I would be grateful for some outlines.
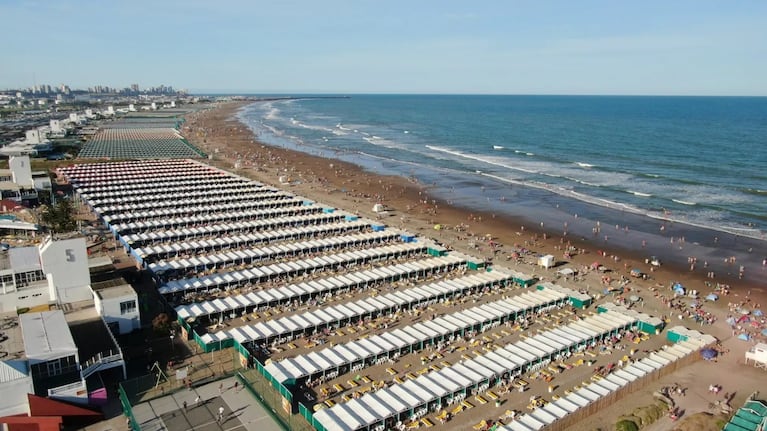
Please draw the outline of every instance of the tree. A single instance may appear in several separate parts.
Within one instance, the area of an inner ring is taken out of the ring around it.
[[[48,226],[53,233],[59,233],[70,232],[76,230],[77,224],[74,215],[74,210],[69,200],[65,199],[60,199],[55,206],[48,206],[42,210],[41,221]]]

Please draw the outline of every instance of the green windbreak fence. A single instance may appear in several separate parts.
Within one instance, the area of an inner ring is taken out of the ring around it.
[[[302,403],[298,403],[299,408],[299,412],[303,418],[307,421],[308,424],[311,424],[314,429],[320,431],[327,431],[322,424],[314,420],[312,411]]]
[[[130,422],[131,430],[135,430],[137,431],[141,429],[133,414],[132,407],[130,401],[121,384],[119,384],[118,387],[119,398],[122,406],[123,412]]]
[[[281,385],[281,389],[277,389],[270,380],[263,375],[257,368],[252,369],[242,370],[239,373],[244,385],[246,385],[254,396],[265,408],[282,426],[285,430],[300,431],[311,431],[315,430],[302,413],[293,414],[292,395],[288,399],[282,395],[283,391],[289,393],[285,387]]]

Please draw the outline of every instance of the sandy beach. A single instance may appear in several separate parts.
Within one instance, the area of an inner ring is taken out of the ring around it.
[[[491,211],[478,211],[461,208],[459,203],[434,195],[429,185],[420,184],[411,178],[378,175],[365,171],[353,164],[263,144],[234,115],[247,102],[221,103],[217,108],[188,115],[182,131],[185,137],[212,157],[208,163],[249,178],[285,189],[295,194],[368,217],[439,241],[448,247],[502,266],[521,270],[547,281],[552,281],[602,297],[605,289],[624,287],[624,294],[614,299],[622,302],[630,294],[643,298],[643,312],[668,319],[670,326],[679,324],[715,335],[729,353],[720,357],[718,362],[699,361],[672,374],[614,405],[603,414],[594,416],[570,429],[611,429],[616,419],[636,406],[651,403],[653,391],[664,385],[678,384],[688,389],[677,401],[687,417],[700,412],[711,412],[715,399],[707,390],[710,384],[720,384],[731,396],[730,404],[737,409],[765,377],[764,371],[743,365],[744,351],[758,340],[764,340],[761,331],[764,323],[734,330],[725,321],[743,309],[755,310],[767,303],[764,280],[767,276],[766,268],[750,268],[749,276],[739,280],[737,270],[721,271],[712,279],[700,262],[688,261],[690,268],[678,264],[655,267],[645,262],[646,254],[640,245],[641,239],[622,226],[602,226],[583,217],[573,219],[567,228],[529,220],[538,220],[534,214],[529,218],[500,216]],[[688,298],[675,298],[669,286],[679,282],[688,290],[697,290],[702,305],[698,311],[690,307]],[[546,270],[529,264],[538,254],[552,254],[561,265]],[[662,430],[682,426],[684,421],[672,422],[664,418],[645,429]],[[696,245],[676,242],[671,248],[675,253],[692,253]],[[579,270],[577,279],[566,279],[556,271],[564,266]],[[373,205],[381,203],[389,209],[386,216],[373,212]],[[717,302],[706,302],[701,299],[714,292],[721,296]],[[735,335],[748,332],[753,336],[750,342],[739,341]],[[648,279],[631,277],[631,269],[640,269]],[[592,265],[597,262],[611,271],[605,272],[592,271]],[[594,228],[600,232],[591,236],[582,234]],[[737,262],[719,262],[737,268]]]

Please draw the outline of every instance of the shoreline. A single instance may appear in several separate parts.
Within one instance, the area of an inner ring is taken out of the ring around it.
[[[715,364],[702,360],[668,377],[691,387],[691,391],[705,393],[711,379],[702,376],[728,375],[727,386],[739,390],[732,406],[737,406],[758,384],[757,371],[743,369],[743,354],[752,343],[740,341],[725,320],[741,307],[753,309],[767,303],[766,287],[755,281],[724,275],[713,280],[727,285],[731,294],[714,302],[702,301],[702,311],[713,317],[713,322],[702,328],[694,321],[686,304],[691,298],[673,295],[670,286],[676,282],[698,291],[701,299],[714,289],[706,287],[705,275],[669,261],[652,273],[633,231],[625,232],[604,221],[602,227],[612,238],[606,242],[601,241],[602,232],[595,239],[589,234],[595,223],[583,215],[570,220],[568,237],[546,220],[543,226],[530,220],[541,214],[567,210],[557,207],[556,199],[520,203],[521,212],[537,207],[539,212],[527,217],[499,215],[490,210],[478,211],[462,207],[436,192],[436,187],[399,176],[375,174],[351,163],[264,144],[236,115],[248,102],[222,104],[211,110],[189,114],[182,130],[191,142],[212,156],[209,164],[318,202],[346,210],[374,220],[378,217],[372,210],[374,204],[382,202],[392,209],[391,215],[379,218],[391,227],[404,229],[420,236],[432,238],[459,252],[490,260],[498,266],[516,270],[578,290],[587,291],[598,299],[605,295],[605,290],[623,286],[625,297],[636,294],[642,298],[643,311],[667,320],[669,327],[679,325],[701,330],[717,337],[730,352]],[[593,415],[571,429],[592,429],[609,427],[634,401],[650,399],[656,384],[652,384],[608,408],[603,415]],[[578,281],[556,273],[562,266],[546,269],[531,265],[536,254],[551,254],[571,268],[579,270]],[[690,414],[705,411],[709,402],[698,397],[683,399]],[[629,276],[632,268],[640,268],[651,277],[648,281]],[[612,270],[604,275],[589,268],[596,261]],[[759,329],[745,328],[756,342],[765,338],[758,333]],[[658,246],[671,248],[668,237],[658,236]],[[517,259],[514,252],[523,248],[535,251]],[[563,259],[567,246],[575,250],[571,258]],[[598,282],[603,275],[610,277],[610,282]],[[676,232],[677,227],[671,226],[666,233]],[[684,249],[695,247],[691,242]],[[614,300],[624,300],[621,295]]]
[[[395,227],[410,226],[418,220],[418,234],[433,237],[460,251],[480,257],[491,258],[498,255],[483,247],[470,247],[465,240],[489,234],[508,249],[513,245],[530,249],[534,242],[536,251],[553,254],[560,260],[559,245],[567,246],[567,241],[588,253],[574,256],[572,265],[590,265],[600,251],[609,256],[620,256],[621,263],[630,262],[628,269],[637,268],[649,273],[651,267],[643,262],[651,255],[659,256],[664,265],[651,275],[684,284],[688,288],[706,292],[706,283],[727,285],[732,291],[749,292],[766,299],[758,303],[767,303],[767,287],[758,281],[767,277],[767,268],[750,266],[740,280],[736,268],[743,263],[742,255],[733,263],[725,262],[732,252],[728,249],[713,249],[693,239],[678,241],[687,233],[683,225],[669,223],[664,230],[654,236],[633,227],[641,224],[658,226],[654,221],[630,214],[619,214],[619,217],[633,217],[631,230],[623,231],[625,224],[612,219],[594,220],[593,213],[604,213],[600,207],[590,209],[585,204],[577,206],[587,214],[570,215],[564,212],[561,200],[543,195],[526,195],[527,201],[519,204],[511,197],[501,204],[521,210],[519,214],[500,213],[491,207],[481,210],[447,199],[433,184],[424,184],[401,176],[377,174],[353,163],[263,143],[239,117],[239,111],[253,101],[229,102],[215,108],[215,121],[210,124],[205,120],[197,124],[198,113],[190,117],[183,130],[191,141],[213,157],[209,162],[222,168],[327,204],[331,204],[373,219],[378,216],[371,210],[374,204],[383,203],[395,213],[382,221]],[[686,261],[694,250],[698,260],[695,271],[691,271]],[[569,219],[566,237],[560,223],[555,231],[552,227],[562,218]],[[436,231],[430,228],[438,224],[454,229]],[[738,239],[722,235],[721,245]],[[290,180],[288,184],[280,183],[280,177]],[[706,277],[709,271],[714,271],[715,278]],[[641,248],[641,241],[646,241],[646,249]],[[478,223],[484,232],[476,232]],[[670,237],[675,237],[675,244],[670,243]],[[703,269],[704,261],[708,262],[708,268]]]

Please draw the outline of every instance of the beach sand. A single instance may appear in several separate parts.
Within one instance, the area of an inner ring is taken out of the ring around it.
[[[459,207],[460,202],[450,202],[433,197],[429,186],[420,184],[409,178],[376,175],[351,164],[260,143],[248,127],[235,118],[236,111],[249,102],[225,102],[210,110],[196,112],[187,116],[182,132],[186,138],[212,156],[208,163],[249,178],[285,189],[297,195],[374,219],[379,218],[388,225],[437,240],[449,247],[473,256],[486,258],[501,266],[519,270],[575,289],[584,289],[599,296],[606,287],[617,287],[621,276],[629,278],[626,295],[638,295],[644,300],[643,311],[654,316],[670,318],[669,326],[682,325],[715,335],[730,352],[715,362],[700,361],[685,367],[615,404],[601,414],[592,416],[572,429],[612,429],[617,418],[635,407],[651,403],[653,390],[675,382],[687,388],[687,396],[677,399],[686,417],[699,412],[711,412],[714,397],[707,392],[710,384],[724,385],[723,392],[736,393],[731,402],[736,409],[767,375],[762,371],[743,364],[744,352],[755,342],[762,339],[759,328],[742,328],[755,335],[751,343],[738,340],[725,320],[739,306],[753,310],[767,303],[764,283],[767,273],[740,280],[735,273],[717,275],[715,280],[708,279],[701,268],[691,271],[681,265],[664,265],[652,272],[636,237],[621,229],[602,227],[605,232],[612,230],[609,241],[602,241],[602,235],[591,237],[571,234],[564,238],[561,227],[554,231],[522,217],[508,217]],[[670,309],[665,303],[674,295],[669,288],[675,281],[698,291],[701,298],[713,291],[706,281],[727,284],[731,293],[715,302],[707,302],[702,308],[716,318],[715,324],[701,326],[688,317],[678,317],[685,310]],[[542,269],[525,262],[518,262],[511,254],[515,248],[527,248],[538,254],[551,254],[569,266],[583,271],[596,261],[611,269],[609,285],[602,283],[602,275],[593,270],[583,274],[578,282],[563,279],[556,271],[560,268]],[[656,430],[673,429],[684,422],[664,418],[646,429]],[[639,268],[650,276],[649,281],[629,277],[631,268]],[[372,211],[378,202],[391,209],[384,217]],[[574,218],[571,225],[586,224],[580,228],[591,228],[593,222]],[[564,252],[568,246],[576,250],[565,260]],[[764,267],[752,270],[765,272]]]

